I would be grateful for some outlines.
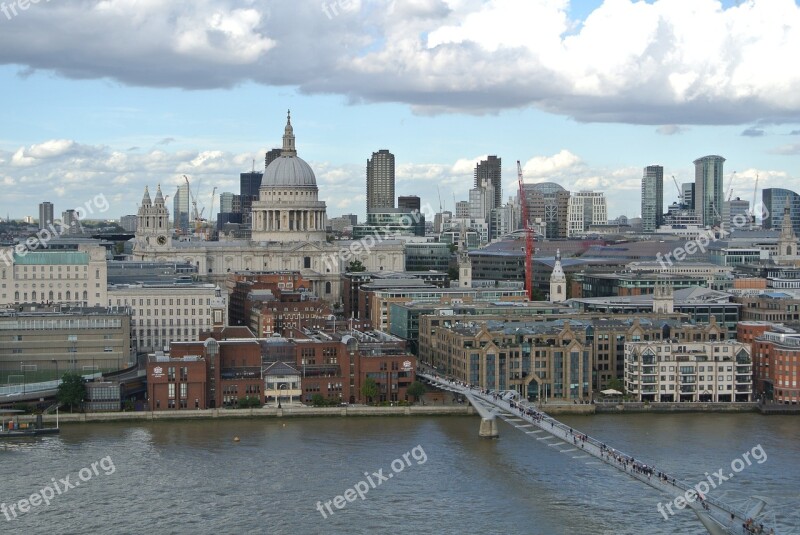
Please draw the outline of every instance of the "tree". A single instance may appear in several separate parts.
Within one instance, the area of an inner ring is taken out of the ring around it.
[[[419,381],[414,381],[408,386],[407,390],[407,394],[414,397],[415,401],[419,401],[419,398],[426,393],[427,390],[424,384]]]
[[[624,382],[618,378],[612,378],[608,383],[608,389],[616,390],[624,394],[625,392]]]
[[[318,393],[312,396],[312,402],[313,406],[318,407],[322,407],[326,405],[326,401],[322,395]]]
[[[448,276],[449,280],[453,281],[455,280],[459,280],[459,271],[457,267],[450,267],[448,270]]]
[[[349,263],[349,264],[346,270],[348,272],[362,272],[366,271],[366,267],[364,266],[360,260],[354,260]]]
[[[75,405],[80,405],[86,396],[86,389],[83,378],[79,374],[68,372],[63,375],[61,384],[58,386],[57,399],[60,404],[69,405],[71,413]]]
[[[373,379],[368,377],[362,385],[361,392],[364,398],[366,398],[367,402],[372,402],[374,398],[376,398],[378,394],[378,387],[376,381]]]

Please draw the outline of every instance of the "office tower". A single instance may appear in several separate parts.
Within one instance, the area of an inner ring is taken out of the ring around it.
[[[387,150],[380,150],[372,154],[372,158],[367,161],[367,213],[377,210],[379,211],[386,208],[394,208],[395,190],[395,156]]]
[[[469,217],[473,219],[486,221],[492,209],[494,208],[495,196],[494,188],[491,182],[487,181],[482,181],[480,186],[469,191]]]
[[[178,186],[176,193],[173,199],[173,225],[175,229],[187,234],[189,230],[190,210],[190,192],[188,183],[185,183]]]
[[[694,210],[695,184],[693,183],[683,183],[681,189],[682,194],[683,198],[683,208]]]
[[[127,232],[136,232],[137,228],[137,221],[138,215],[125,215],[120,218],[120,226]]]
[[[265,169],[276,159],[281,156],[282,150],[281,148],[274,148],[267,152],[265,156]]]
[[[79,220],[78,213],[73,209],[68,209],[62,213],[62,223],[63,227],[66,227],[66,234],[76,234],[82,231]]]
[[[410,212],[417,211],[421,211],[421,202],[420,197],[416,196],[399,196],[398,199],[398,208],[406,210]]]
[[[545,234],[548,239],[567,238],[567,218],[570,193],[557,183],[546,182],[534,184],[524,184],[524,191],[528,206],[528,212],[532,224],[539,220],[545,224]],[[519,212],[521,215],[521,205],[519,205]]]
[[[654,232],[663,222],[663,166],[652,165],[644,168],[641,189],[641,206],[642,228],[643,232],[650,233]]]
[[[725,231],[742,230],[748,230],[751,224],[750,217],[750,202],[749,201],[738,198],[723,202],[722,219]]]
[[[43,229],[49,227],[53,223],[54,215],[54,205],[49,202],[43,202],[39,204],[39,229]]]
[[[793,191],[781,188],[767,188],[762,191],[763,212],[755,215],[762,218],[762,227],[765,229],[773,229],[777,230],[781,229],[785,205],[788,196],[790,209],[790,219],[795,232],[800,234],[800,195]]]
[[[713,226],[721,220],[721,213],[723,198],[723,165],[725,160],[722,156],[710,155],[698,159],[693,162],[695,166],[695,195],[694,202],[696,214],[700,217],[701,225],[706,226]]]
[[[233,202],[235,194],[231,192],[224,192],[220,194],[220,213],[233,213]]]
[[[502,206],[502,178],[501,174],[502,168],[501,163],[501,159],[496,156],[488,156],[486,160],[483,160],[477,164],[474,173],[474,188],[480,188],[482,183],[491,183],[494,189],[494,197],[493,202],[489,209]]]
[[[470,218],[470,205],[469,201],[457,201],[455,207],[455,217],[459,219],[466,218]]]
[[[252,219],[252,206],[253,202],[259,200],[259,191],[261,186],[264,173],[253,171],[240,174],[240,212],[242,216],[242,223],[249,227]],[[269,157],[274,151],[270,151],[267,155]]]
[[[584,232],[588,231],[591,225],[603,225],[608,224],[606,200],[603,192],[580,191],[582,192],[572,193],[569,199],[567,215],[568,229],[567,228],[568,237],[580,236]]]

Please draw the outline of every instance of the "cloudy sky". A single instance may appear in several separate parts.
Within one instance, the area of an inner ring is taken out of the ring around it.
[[[680,182],[693,180],[693,159],[710,154],[724,155],[726,178],[733,176],[733,194],[752,201],[755,176],[760,175],[759,187],[800,188],[800,10],[795,0],[62,0],[43,0],[22,10],[16,0],[0,5],[0,216],[36,215],[38,201],[51,200],[58,211],[82,205],[101,192],[111,201],[111,217],[135,212],[145,185],[159,185],[170,195],[186,173],[206,206],[212,190],[238,192],[238,174],[262,163],[265,151],[280,144],[287,109],[291,107],[299,154],[313,166],[329,216],[365,212],[365,162],[374,150],[389,149],[397,156],[397,195],[416,194],[435,207],[466,198],[476,161],[492,153],[503,158],[505,199],[516,192],[516,160],[522,161],[527,182],[555,181],[572,190],[593,189],[607,192],[610,216],[640,214],[639,189],[643,166],[660,164]],[[677,198],[673,183],[665,180],[665,201]]]

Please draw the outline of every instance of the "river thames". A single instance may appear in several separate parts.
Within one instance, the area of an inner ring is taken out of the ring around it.
[[[426,533],[498,534],[706,534],[693,512],[681,511],[665,520],[656,507],[670,498],[607,467],[563,453],[501,422],[497,441],[478,438],[478,417],[438,417],[288,418],[70,425],[62,428],[61,436],[0,443],[0,502],[18,508],[0,516],[0,533],[34,534],[220,533],[321,534]],[[678,415],[603,415],[562,418],[564,422],[693,486],[721,468],[730,473],[731,462],[760,445],[766,455],[763,463],[753,462],[708,494],[741,507],[752,494],[769,498],[780,533],[799,533],[800,519],[800,418],[749,414],[682,414]],[[35,493],[48,499],[21,513],[18,502]]]

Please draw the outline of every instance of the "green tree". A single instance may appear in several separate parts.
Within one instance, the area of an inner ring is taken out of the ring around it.
[[[407,390],[407,394],[414,397],[415,401],[419,401],[419,398],[426,393],[427,390],[424,384],[419,381],[414,381],[408,386]]]
[[[364,398],[370,403],[378,396],[378,387],[376,381],[373,379],[368,377],[362,385],[361,392]]]
[[[346,270],[348,272],[362,272],[366,271],[366,267],[364,266],[360,260],[354,260],[349,263],[349,264]]]
[[[616,390],[624,394],[625,392],[624,382],[618,378],[612,378],[608,383],[607,389],[611,389]]]
[[[326,406],[327,402],[321,394],[317,393],[312,396],[312,402],[313,406],[317,407],[321,407]]]
[[[68,372],[63,375],[61,383],[58,388],[57,397],[58,402],[63,405],[69,405],[71,413],[75,405],[80,405],[86,396],[86,389],[83,378],[79,374]]]
[[[448,270],[448,276],[449,280],[454,281],[459,279],[459,271],[457,267],[450,267]]]

